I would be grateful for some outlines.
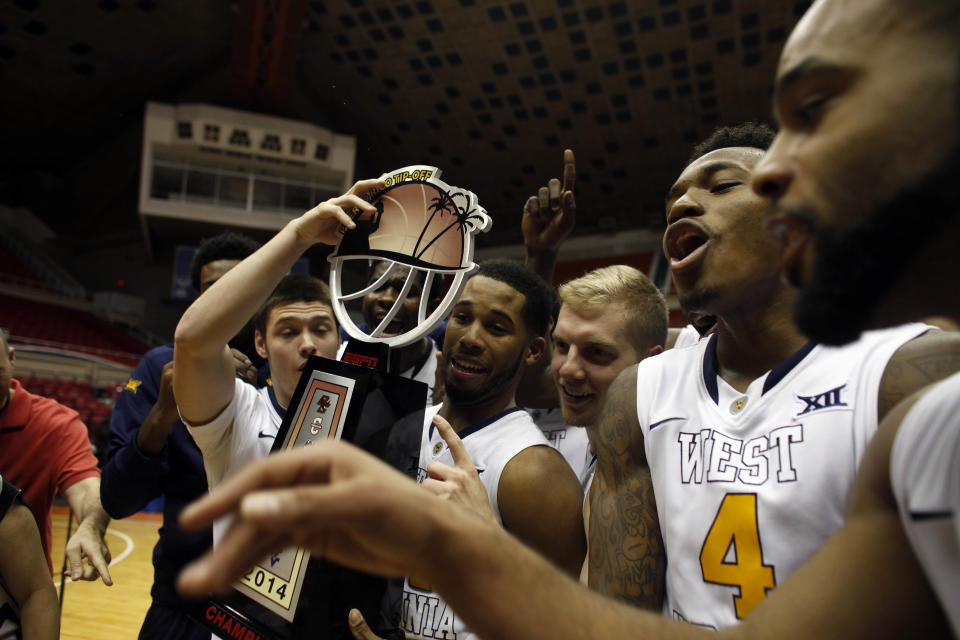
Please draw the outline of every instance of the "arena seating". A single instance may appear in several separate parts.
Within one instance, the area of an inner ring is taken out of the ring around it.
[[[5,247],[0,244],[0,280],[21,287],[50,291],[49,287],[16,256]]]
[[[41,302],[0,294],[0,325],[7,328],[14,341],[78,351],[134,366],[149,347],[120,329],[88,312]]]

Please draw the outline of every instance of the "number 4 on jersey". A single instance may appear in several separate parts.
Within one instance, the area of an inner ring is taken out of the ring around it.
[[[774,568],[770,565],[764,564],[758,526],[756,494],[726,494],[703,544],[700,556],[701,570],[705,581],[739,588],[739,595],[732,596],[737,619],[743,619],[762,601],[767,591],[775,587]],[[731,560],[727,559],[731,549],[733,554]]]

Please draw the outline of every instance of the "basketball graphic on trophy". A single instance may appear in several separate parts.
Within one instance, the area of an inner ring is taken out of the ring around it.
[[[381,342],[390,347],[399,347],[413,342],[427,334],[445,317],[462,289],[466,276],[477,267],[472,260],[475,235],[490,228],[491,220],[472,192],[447,185],[439,179],[440,169],[416,164],[382,175],[386,187],[372,195],[370,202],[376,207],[376,213],[364,213],[354,218],[356,229],[344,229],[341,241],[329,258],[331,263],[330,284],[337,319],[351,337],[366,341]],[[393,309],[379,326],[362,329],[353,319],[351,303],[378,289],[393,276],[398,268],[406,273],[406,284]],[[386,335],[384,331],[405,299],[407,290],[415,283],[425,291],[435,287],[438,278],[443,280],[441,302],[436,308],[428,308],[428,296],[422,296],[417,326],[399,335]],[[376,281],[368,282],[357,275],[351,284],[346,273],[369,273],[372,262],[388,264]]]
[[[279,428],[271,451],[282,451],[330,440],[343,439],[376,456],[412,479],[416,479],[429,387],[423,382],[388,371],[391,350],[422,338],[443,321],[458,298],[468,274],[476,268],[473,257],[475,235],[490,228],[491,220],[472,192],[444,184],[436,167],[415,165],[381,176],[385,186],[366,196],[376,210],[367,214],[353,210],[355,229],[341,228],[342,238],[329,258],[332,306],[338,320],[350,336],[338,360],[309,356]],[[368,621],[379,621],[379,635],[392,638],[404,635],[398,627],[403,578],[385,579],[357,572],[313,556],[303,548],[292,547],[274,551],[250,569],[229,595],[199,602],[194,618],[217,635],[228,629],[265,640],[350,639],[346,611],[356,606]],[[370,321],[377,326],[361,328],[353,319],[363,316],[348,304],[362,305],[365,295],[380,300],[395,294],[396,299],[380,306]]]

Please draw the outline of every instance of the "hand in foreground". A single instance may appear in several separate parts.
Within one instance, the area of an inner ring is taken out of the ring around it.
[[[438,462],[431,462],[426,469],[430,477],[423,481],[422,486],[442,499],[457,504],[478,515],[493,522],[498,522],[491,508],[487,492],[471,459],[463,443],[451,426],[443,417],[436,415],[433,422],[449,449],[453,458],[454,467]]]
[[[104,531],[99,531],[96,525],[84,522],[79,525],[76,531],[70,538],[66,545],[65,551],[68,561],[71,580],[95,581],[100,576],[106,586],[112,586],[113,583],[108,570],[111,554],[104,540]],[[87,558],[87,565],[82,561]]]
[[[372,631],[361,613],[358,609],[351,609],[348,615],[348,623],[352,636],[357,640],[384,640]]]
[[[236,519],[216,548],[185,569],[176,582],[181,593],[198,596],[213,591],[224,593],[246,570],[274,549],[300,545],[313,553],[355,569],[387,576],[403,576],[423,568],[447,522],[456,518],[455,510],[416,485],[412,480],[360,449],[340,441],[324,441],[294,451],[279,453],[251,463],[215,490],[183,510],[179,519],[184,529],[195,530],[205,528],[224,515],[233,514]]]
[[[531,255],[537,255],[547,252],[556,253],[562,243],[572,230],[575,224],[576,208],[575,197],[573,191],[576,179],[575,157],[571,149],[564,150],[562,181],[556,178],[551,179],[546,186],[540,188],[537,195],[529,198],[524,206],[521,226],[527,253]]]
[[[338,228],[342,225],[351,229],[356,226],[349,212],[355,208],[359,208],[361,212],[374,213],[377,209],[362,197],[375,188],[383,186],[383,181],[378,179],[369,179],[356,182],[345,194],[328,200],[319,204],[302,215],[295,222],[296,233],[304,240],[311,244],[318,243],[333,245],[339,240]]]

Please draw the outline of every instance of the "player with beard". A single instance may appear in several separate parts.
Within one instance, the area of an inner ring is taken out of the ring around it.
[[[847,347],[833,348],[809,342],[790,318],[796,291],[780,277],[780,247],[765,229],[770,204],[750,189],[751,174],[773,134],[757,124],[721,129],[700,146],[668,194],[664,244],[683,309],[717,317],[716,333],[692,347],[668,352],[626,370],[611,387],[598,431],[598,464],[591,495],[590,586],[600,591],[699,625],[719,628],[739,622],[842,526],[854,474],[879,421],[895,403],[932,379],[910,367],[916,358],[934,355],[946,343],[941,335],[924,335],[927,325],[915,324],[873,332]]]
[[[485,638],[596,637],[693,638],[743,637],[824,638],[942,637],[949,634],[947,614],[954,619],[954,633],[960,635],[956,551],[957,430],[955,399],[955,377],[892,410],[864,456],[853,491],[844,527],[806,564],[768,596],[742,624],[714,633],[654,616],[586,591],[497,529],[477,527],[471,517],[437,500],[422,501],[414,486],[372,458],[341,444],[278,458],[251,470],[186,515],[198,527],[225,513],[238,512],[244,520],[232,532],[235,554],[208,558],[180,581],[193,590],[224,588],[256,558],[281,540],[309,541],[335,559],[386,573],[422,571]],[[942,175],[957,145],[960,8],[955,1],[872,0],[855,3],[827,0],[814,4],[787,43],[780,67],[776,105],[783,132],[755,173],[754,188],[796,211],[807,210],[822,229],[855,228],[878,208],[928,177]],[[937,312],[960,318],[952,256],[959,236],[955,197],[939,198],[928,193],[929,214],[949,217],[937,234],[926,236],[922,253],[905,264],[904,275],[925,274],[926,280],[896,275],[875,309],[864,314],[871,327]],[[773,225],[786,241],[785,267],[803,282],[813,266],[817,248],[808,232],[789,217],[776,217]],[[947,348],[911,365],[931,370],[955,368],[957,349]],[[914,528],[930,522],[941,546],[931,556]],[[927,489],[913,493],[909,471],[929,470]],[[904,224],[916,224],[915,202],[900,211]],[[288,489],[287,483],[307,475],[318,479],[311,485]],[[955,170],[937,192],[946,196],[958,181]],[[926,576],[914,556],[905,527],[920,550]],[[379,533],[374,524],[386,520],[395,525]],[[930,442],[915,442],[917,434],[936,436]],[[918,463],[913,470],[900,465],[911,457]],[[924,300],[916,301],[915,288],[926,289]],[[928,415],[928,408],[946,409],[945,415]],[[938,465],[953,459],[952,474]],[[927,498],[928,506],[909,504]]]
[[[545,355],[550,293],[547,283],[520,264],[508,260],[493,260],[482,263],[477,273],[469,279],[451,311],[446,331],[441,366],[445,390],[444,402],[427,413],[420,457],[420,479],[426,484],[438,485],[463,469],[447,442],[450,436],[432,423],[434,414],[445,420],[459,437],[472,463],[466,467],[484,486],[490,509],[486,514],[573,576],[579,572],[586,551],[580,510],[582,498],[579,482],[561,455],[550,446],[527,412],[516,404],[515,395],[524,370]],[[426,585],[412,576],[406,582],[401,623],[408,637],[445,637],[461,639],[474,637],[451,608]]]
[[[956,263],[960,223],[960,11],[959,2],[875,0],[850,11],[826,2],[811,11],[793,33],[780,61],[775,106],[782,131],[754,175],[754,189],[771,200],[775,213],[769,228],[784,244],[783,271],[801,289],[794,308],[798,325],[813,338],[832,343],[848,342],[865,330],[930,315],[944,315],[955,322],[960,318]],[[850,513],[850,533],[834,543],[832,553],[848,552],[857,542],[852,533],[872,520],[879,527],[859,551],[859,563],[896,561],[908,565],[915,581],[916,568],[910,561],[910,547],[930,586],[913,587],[927,598],[932,586],[956,636],[960,636],[960,387],[960,373],[929,386],[896,408],[867,454],[858,482],[875,499]],[[953,372],[960,357],[960,349],[955,344],[912,364],[932,372]]]

